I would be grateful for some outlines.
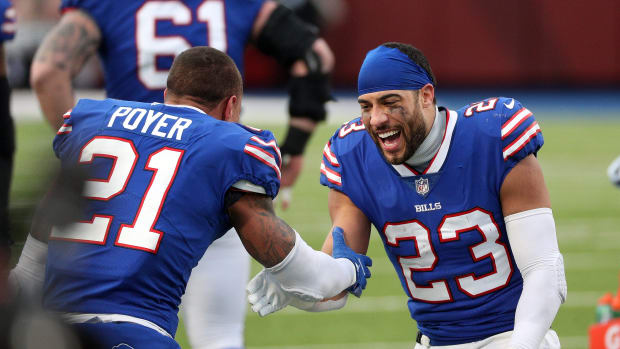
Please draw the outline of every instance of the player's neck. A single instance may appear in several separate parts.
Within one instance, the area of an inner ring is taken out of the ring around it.
[[[445,131],[446,119],[445,111],[439,111],[437,107],[435,107],[435,116],[431,128],[423,142],[420,145],[414,154],[405,162],[417,170],[426,168],[437,152],[442,142],[443,136]]]
[[[173,96],[169,94],[165,96],[164,103],[168,105],[190,106],[199,109],[205,113],[209,115],[213,115],[212,110],[208,110],[203,104],[201,104],[190,98],[186,98],[182,96]]]

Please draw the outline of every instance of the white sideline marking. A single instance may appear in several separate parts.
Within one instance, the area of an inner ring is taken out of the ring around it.
[[[350,298],[344,308],[337,311],[340,313],[368,313],[391,312],[404,312],[408,313],[407,303],[407,299],[404,295],[396,295],[385,296],[363,296],[359,299]],[[569,288],[567,300],[562,306],[564,308],[595,308],[598,298],[604,293],[597,291],[570,291]],[[308,313],[290,306],[276,313],[283,315],[306,315]]]

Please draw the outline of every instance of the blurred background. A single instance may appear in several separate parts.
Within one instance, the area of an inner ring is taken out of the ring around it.
[[[612,186],[606,175],[607,166],[620,154],[620,0],[454,0],[436,1],[310,0],[321,23],[322,33],[335,53],[336,63],[332,79],[337,101],[330,103],[328,121],[318,129],[309,145],[304,170],[293,192],[294,200],[291,209],[278,213],[301,233],[313,247],[319,248],[331,224],[327,212],[327,189],[318,184],[321,149],[339,124],[360,115],[356,100],[357,73],[367,51],[386,41],[400,41],[412,44],[425,53],[438,80],[437,95],[439,103],[453,109],[492,96],[507,96],[516,98],[533,111],[543,130],[545,145],[539,154],[552,200],[560,247],[565,259],[569,294],[554,323],[564,348],[588,348],[588,327],[595,323],[596,300],[606,292],[617,292],[620,267],[620,188]],[[375,263],[367,294],[334,314],[312,314],[289,310],[263,318],[248,312],[246,338],[248,348],[412,348],[416,333],[415,323],[409,318],[404,294],[376,234],[369,252]],[[15,243],[14,258],[19,255],[34,207],[46,182],[45,173],[56,165],[51,148],[54,131],[46,124],[28,84],[30,62],[42,38],[60,17],[58,10],[59,0],[14,0],[18,26],[16,38],[6,44],[9,80],[13,88],[12,113],[17,125],[17,152],[11,199],[11,216]],[[246,94],[242,121],[258,127],[272,129],[281,140],[287,120],[286,74],[273,60],[251,48],[246,51]],[[75,80],[79,96],[103,98],[101,68],[94,58]],[[176,337],[188,349],[182,327]]]

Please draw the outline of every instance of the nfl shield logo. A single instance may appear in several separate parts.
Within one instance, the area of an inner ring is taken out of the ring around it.
[[[427,178],[422,178],[415,180],[415,182],[416,192],[420,195],[424,196],[425,195],[429,192],[429,183]]]

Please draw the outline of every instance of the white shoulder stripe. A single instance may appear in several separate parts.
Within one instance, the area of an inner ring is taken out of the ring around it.
[[[522,108],[510,118],[507,122],[502,125],[501,132],[501,138],[504,139],[509,135],[523,122],[533,114],[526,108]]]
[[[338,167],[340,166],[335,154],[333,154],[330,148],[330,143],[328,142],[325,146],[323,152],[323,153],[328,160],[332,166]]]
[[[63,124],[59,129],[57,133],[58,135],[63,134],[67,134],[71,132],[72,130],[72,126],[65,124]]]
[[[334,184],[338,185],[342,185],[341,177],[340,174],[330,169],[325,166],[324,162],[321,162],[320,169],[321,173],[325,175],[328,181]]]
[[[534,137],[537,133],[541,132],[540,128],[537,122],[535,122],[527,129],[514,141],[511,144],[504,148],[503,152],[503,156],[504,160],[508,159],[508,158],[516,153],[524,147],[530,139]]]
[[[12,22],[6,22],[1,25],[1,31],[4,33],[10,34],[14,34],[16,30],[16,23]]]
[[[281,153],[279,148],[275,140],[272,140],[268,142],[263,141],[263,140],[256,136],[252,136],[250,139],[255,142],[260,144],[264,146],[268,146],[274,149],[274,150],[278,156],[278,162],[281,163]]]
[[[253,157],[257,159],[273,169],[276,173],[279,180],[281,178],[281,174],[280,169],[273,155],[262,149],[258,147],[248,144],[246,144],[244,148],[244,152]]]

